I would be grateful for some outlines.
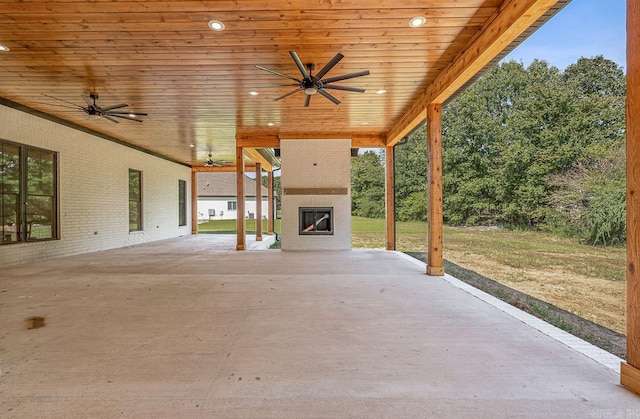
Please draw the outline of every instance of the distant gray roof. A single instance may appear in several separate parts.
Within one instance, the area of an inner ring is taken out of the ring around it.
[[[236,172],[199,172],[197,175],[197,195],[213,197],[220,196],[236,196]],[[245,176],[245,196],[255,197],[256,185],[255,180]],[[267,187],[261,186],[263,198],[267,197],[268,191]]]

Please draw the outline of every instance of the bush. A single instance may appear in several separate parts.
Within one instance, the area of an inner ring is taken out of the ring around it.
[[[620,245],[626,243],[626,193],[625,178],[622,176],[615,178],[598,185],[588,206],[582,215],[583,237],[589,244],[596,245]]]

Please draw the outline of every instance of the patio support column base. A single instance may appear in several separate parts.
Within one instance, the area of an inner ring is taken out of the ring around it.
[[[640,395],[640,369],[637,368],[623,361],[621,364],[620,381],[621,385],[634,392]]]
[[[427,275],[436,276],[444,276],[445,273],[444,268],[445,267],[435,267],[427,266],[427,272],[426,270]]]

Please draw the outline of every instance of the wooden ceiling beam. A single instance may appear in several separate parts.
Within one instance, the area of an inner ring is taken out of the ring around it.
[[[420,123],[426,119],[426,107],[432,103],[443,103],[448,99],[483,69],[523,33],[540,19],[559,3],[567,3],[567,0],[506,0],[482,29],[471,41],[452,61],[414,102],[400,120],[392,127],[387,136],[386,142],[387,146],[393,146],[417,127]]]
[[[360,134],[338,133],[328,133],[330,132],[320,133],[273,133],[257,132],[253,133],[248,132],[244,133],[240,133],[236,135],[236,146],[248,148],[280,148],[280,140],[285,139],[308,140],[321,140],[350,139],[354,148],[381,148],[385,146],[385,139],[384,135],[374,133]]]
[[[255,163],[261,163],[261,170],[269,172],[273,170],[273,166],[271,162],[264,157],[256,148],[246,147],[244,150],[247,156]]]

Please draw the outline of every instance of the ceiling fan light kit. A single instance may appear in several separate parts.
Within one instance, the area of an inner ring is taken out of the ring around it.
[[[255,67],[259,69],[270,73],[296,82],[296,84],[291,83],[290,86],[298,86],[296,89],[273,100],[278,101],[283,99],[298,92],[303,91],[305,95],[304,107],[309,107],[311,96],[319,93],[338,106],[341,102],[324,89],[331,89],[352,92],[364,93],[366,89],[330,84],[332,83],[358,77],[365,76],[370,74],[369,70],[362,71],[323,79],[324,76],[340,61],[345,57],[340,53],[336,54],[316,75],[311,74],[315,69],[314,64],[308,64],[304,65],[295,51],[289,51],[289,53],[302,76],[300,79],[283,73],[260,66]]]

